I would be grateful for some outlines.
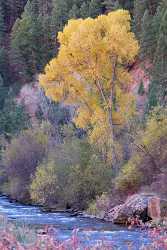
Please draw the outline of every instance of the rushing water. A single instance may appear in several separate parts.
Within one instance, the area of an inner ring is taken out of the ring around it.
[[[0,213],[6,215],[9,220],[15,221],[19,223],[23,223],[33,227],[35,226],[42,227],[45,225],[53,225],[57,232],[57,237],[62,240],[67,239],[71,236],[72,232],[76,227],[80,230],[78,234],[83,244],[89,244],[97,242],[99,240],[103,240],[112,241],[114,245],[118,247],[120,250],[124,250],[128,249],[126,245],[133,244],[133,250],[138,250],[142,244],[149,244],[149,239],[146,232],[138,230],[129,230],[126,228],[117,226],[110,223],[104,222],[100,220],[81,217],[73,217],[68,213],[45,213],[41,211],[39,207],[33,206],[24,205],[16,203],[11,203],[7,197],[0,196]]]

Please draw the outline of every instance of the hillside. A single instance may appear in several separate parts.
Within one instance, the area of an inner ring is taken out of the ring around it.
[[[143,205],[158,196],[159,202],[167,199],[166,169],[167,159],[167,11],[167,0],[161,0],[63,0],[7,0],[0,2],[0,181],[0,192],[15,200],[30,204],[38,204],[52,210],[69,209],[73,211],[83,210],[97,216],[118,212],[116,208],[123,209],[124,205],[137,207],[141,200],[144,211],[148,210],[148,206]],[[163,217],[167,217],[166,210]],[[133,199],[128,197],[132,195]]]

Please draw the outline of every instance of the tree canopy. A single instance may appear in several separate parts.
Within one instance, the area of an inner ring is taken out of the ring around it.
[[[81,128],[91,128],[90,133],[90,140],[97,142],[101,138],[111,135],[111,139],[110,144],[114,139],[114,133],[113,128],[114,124],[122,125],[126,120],[127,116],[133,112],[131,108],[132,106],[133,98],[128,91],[130,79],[130,76],[127,69],[127,65],[133,62],[138,52],[139,47],[134,35],[131,31],[130,22],[130,15],[128,11],[122,10],[117,10],[106,15],[102,15],[94,19],[91,18],[74,20],[70,20],[62,32],[59,33],[58,38],[60,45],[58,56],[51,60],[45,69],[45,73],[40,76],[40,82],[45,91],[47,96],[51,97],[54,101],[62,101],[66,104],[75,105],[77,109],[74,121],[77,126]]]

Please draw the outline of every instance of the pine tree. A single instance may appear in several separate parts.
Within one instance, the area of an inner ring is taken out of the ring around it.
[[[154,106],[158,104],[162,105],[166,105],[167,103],[167,53],[166,55],[167,47],[167,28],[166,30],[167,24],[167,3],[163,0],[162,3],[159,7],[157,11],[157,13],[154,17],[153,21],[153,25],[156,32],[155,34],[156,38],[156,45],[154,53],[153,61],[152,78],[149,94],[149,103],[150,107]]]
[[[74,4],[69,12],[69,16],[68,14],[69,19],[76,19],[80,16],[80,12],[79,9],[76,4]]]
[[[32,18],[36,19],[40,13],[39,9],[40,1],[41,0],[28,0],[28,1],[25,7],[25,16],[26,14],[31,16]]]
[[[57,34],[57,32],[62,30],[64,26],[67,22],[68,18],[69,7],[66,0],[65,1],[59,0],[53,0],[53,6],[52,15],[52,19],[53,29],[55,30],[55,34]]]
[[[8,6],[6,6],[8,10],[7,17],[8,15],[8,20],[10,20],[9,25],[10,23],[10,27],[9,28],[11,32],[12,26],[13,26],[15,21],[16,21],[16,19],[21,17],[21,13],[23,12],[25,4],[26,4],[27,0],[16,0],[12,1],[10,0],[6,0],[6,5]]]
[[[98,16],[100,12],[101,14],[102,12],[102,5],[101,0],[91,0],[89,4],[89,16],[94,17]]]
[[[120,7],[119,1],[117,0],[105,0],[103,3],[104,6],[107,12],[109,12],[113,10],[119,9]]]
[[[135,0],[134,3],[134,14],[135,30],[138,37],[139,38],[140,38],[142,27],[142,20],[145,12],[147,8],[146,4],[146,0]]]
[[[141,50],[141,54],[143,58],[147,58],[153,59],[152,56],[154,55],[156,43],[156,28],[154,24],[154,16],[155,16],[159,1],[153,0],[135,0],[134,3],[134,14],[135,32],[140,40]]]
[[[53,0],[40,0],[39,9],[40,14],[43,16],[47,15],[51,15],[52,10],[53,6]]]
[[[129,9],[127,10],[132,11],[134,7],[134,0],[119,0],[120,5],[125,9]]]
[[[52,45],[53,41],[51,27],[51,19],[49,18],[47,12],[44,16],[40,14],[39,8],[39,4],[40,4],[39,0],[35,0],[31,1],[28,1],[21,19],[17,20],[14,25],[11,38],[12,38],[11,43],[11,55],[12,61],[19,75],[19,78],[23,81],[30,81],[35,74],[43,69],[44,66],[51,57],[51,52],[53,47]]]
[[[83,19],[84,18],[88,17],[89,13],[89,7],[88,3],[84,2],[83,2],[80,8],[80,15]]]
[[[141,54],[142,58],[147,59],[153,60],[154,52],[155,52],[156,40],[156,28],[153,23],[153,16],[150,15],[148,9],[146,9],[144,13],[144,15],[141,22],[142,23],[141,26],[140,40],[141,48]]]
[[[4,83],[5,84],[9,84],[10,80],[9,66],[9,62],[7,54],[8,51],[6,47],[7,45],[7,28],[5,22],[5,6],[3,2],[0,2],[0,74],[3,79]]]
[[[0,76],[0,110],[2,110],[4,106],[4,104],[7,94],[8,90],[7,92],[7,87],[4,86],[4,81],[1,75]]]
[[[140,85],[138,90],[138,94],[141,96],[142,96],[146,93],[145,92],[143,81],[140,83]]]
[[[0,3],[0,47],[4,44],[5,30],[5,26],[4,15],[4,11],[2,3]]]

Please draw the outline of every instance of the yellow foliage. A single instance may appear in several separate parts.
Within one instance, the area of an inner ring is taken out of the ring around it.
[[[59,190],[59,188],[57,182],[57,177],[55,173],[55,163],[53,162],[47,162],[49,163],[39,165],[37,168],[37,170],[34,178],[30,186],[31,198],[33,201],[44,205],[47,204],[55,198],[56,194]]]
[[[156,107],[149,115],[145,127],[139,132],[135,141],[134,140],[134,145],[132,157],[129,160],[124,166],[120,172],[118,177],[116,179],[116,187],[123,192],[131,190],[132,191],[137,191],[142,186],[150,184],[155,181],[155,177],[162,173],[166,171],[167,153],[167,109],[163,107]]]
[[[137,168],[136,167],[136,163],[135,163],[136,161],[138,165],[140,161],[139,157],[134,158],[125,165],[122,170],[119,174],[120,175],[116,178],[115,185],[116,183],[116,188],[120,191],[124,192],[124,193],[128,191],[133,192],[137,191],[141,184],[141,183],[143,176],[139,169]]]
[[[139,134],[139,138],[141,141],[140,143],[149,148],[150,149],[155,147],[155,143],[158,147],[158,141],[162,139],[167,137],[167,110],[160,107],[158,107],[154,109],[150,115],[150,117],[147,122],[145,129],[142,133]]]
[[[127,91],[130,80],[130,76],[125,66],[133,62],[138,52],[139,48],[138,43],[130,29],[130,22],[131,20],[129,12],[125,10],[118,10],[112,12],[107,15],[102,15],[94,19],[91,18],[74,20],[70,20],[62,32],[59,32],[58,37],[60,45],[58,56],[55,58],[46,66],[44,74],[40,76],[40,85],[44,88],[46,95],[50,97],[54,100],[74,105],[79,109],[74,120],[77,126],[84,128],[89,126],[92,129],[90,133],[90,140],[94,141],[101,138],[105,140],[109,132],[109,109],[112,109],[113,122],[122,124],[125,123],[127,118],[132,115],[134,111],[133,106],[134,99]],[[116,103],[111,103],[111,91],[114,84],[115,88],[115,99]],[[117,106],[116,110],[113,105]]]

